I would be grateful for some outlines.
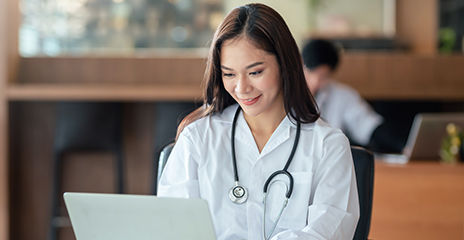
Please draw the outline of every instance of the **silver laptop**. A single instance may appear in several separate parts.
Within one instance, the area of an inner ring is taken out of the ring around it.
[[[376,154],[376,159],[382,160],[387,162],[400,163],[405,163],[411,160],[439,160],[440,158],[439,153],[442,141],[446,134],[446,126],[450,123],[452,123],[464,130],[464,113],[424,113],[422,114],[417,114],[414,119],[408,138],[407,142],[402,154]]]
[[[160,198],[155,196],[112,194],[72,193],[64,193],[64,199],[77,240],[169,240],[215,240],[216,238],[208,206],[206,201],[201,199]]]

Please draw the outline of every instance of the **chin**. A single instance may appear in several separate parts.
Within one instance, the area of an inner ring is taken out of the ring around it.
[[[254,117],[258,116],[261,112],[260,111],[252,110],[245,108],[242,107],[242,110],[247,116]]]
[[[241,106],[243,112],[248,116],[253,117],[255,117],[259,115],[264,112],[264,108],[261,106],[252,106],[240,105],[240,108]]]

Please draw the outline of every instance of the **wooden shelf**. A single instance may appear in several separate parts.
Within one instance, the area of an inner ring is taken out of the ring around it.
[[[119,100],[123,101],[152,100],[190,100],[199,98],[201,94],[200,88],[205,68],[204,63],[205,59],[200,57],[180,58],[78,58],[63,57],[59,58],[20,58],[18,79],[9,87],[7,92],[9,100]],[[372,100],[421,100],[464,101],[464,81],[462,81],[464,74],[464,55],[440,55],[412,54],[397,52],[351,52],[343,55],[342,60],[335,79],[345,83],[357,90],[363,97]]]
[[[103,101],[165,101],[170,100],[183,101],[199,100],[201,96],[201,89],[199,85],[175,85],[123,84],[15,84],[9,86],[6,92],[8,100],[13,101],[33,101],[64,100],[80,100]]]

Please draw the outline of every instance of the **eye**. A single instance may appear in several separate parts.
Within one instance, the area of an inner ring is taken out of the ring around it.
[[[228,78],[230,78],[235,76],[235,74],[231,73],[223,73],[223,77]]]
[[[256,71],[248,73],[252,76],[256,76],[262,73],[264,71],[262,70],[258,71]]]

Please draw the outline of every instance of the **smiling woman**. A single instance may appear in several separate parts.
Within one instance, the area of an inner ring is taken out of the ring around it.
[[[260,151],[285,116],[284,104],[278,63],[275,56],[267,52],[256,47],[251,40],[245,37],[240,37],[236,39],[227,40],[223,45],[221,53],[221,66],[223,74],[223,83],[226,90],[236,101],[244,111],[245,118],[252,131]]]
[[[274,9],[262,4],[249,4],[232,10],[219,26],[213,38],[208,57],[204,80],[204,104],[185,118],[179,127],[177,140],[159,182],[158,196],[164,196],[206,199],[209,204],[218,240],[250,239],[352,239],[359,216],[359,205],[353,164],[348,141],[341,131],[331,127],[319,119],[319,112],[306,84],[297,45],[282,17]]]
[[[178,136],[186,125],[200,118],[217,112],[221,112],[227,107],[240,101],[237,97],[237,93],[231,93],[232,89],[224,86],[232,81],[226,81],[231,77],[246,75],[240,65],[244,61],[246,66],[252,69],[257,62],[264,62],[260,66],[266,66],[266,78],[256,76],[264,83],[273,82],[267,78],[271,75],[283,97],[282,102],[286,114],[293,120],[305,123],[310,123],[318,120],[319,114],[316,104],[307,87],[300,56],[296,43],[288,27],[282,17],[271,8],[255,8],[250,6],[266,6],[262,4],[255,5],[251,4],[246,7],[237,8],[230,12],[218,27],[215,34],[210,48],[204,80],[205,84],[204,101],[205,105],[189,115],[181,123],[178,129]],[[238,96],[246,99],[251,97],[255,98],[259,95],[244,94],[242,89]],[[242,78],[238,83],[239,88],[246,79]],[[256,67],[251,73],[259,72]],[[238,72],[223,72],[223,70],[229,71],[233,70]],[[249,111],[246,107],[245,114]]]

